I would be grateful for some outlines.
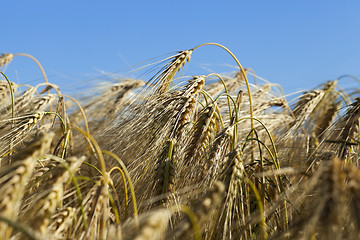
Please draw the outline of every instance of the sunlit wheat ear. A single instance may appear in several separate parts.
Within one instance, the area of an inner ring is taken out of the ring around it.
[[[32,99],[36,91],[36,88],[34,87],[30,87],[19,96],[15,98],[14,107],[15,112],[19,112],[28,106]],[[12,106],[10,105],[6,106],[0,106],[0,114],[2,115],[6,115],[11,116],[11,110]]]
[[[111,224],[108,228],[107,240],[121,240],[123,239],[122,228],[121,230],[121,225],[116,224],[115,226],[115,224]]]
[[[351,218],[352,216],[352,221],[354,224],[356,228],[358,235],[360,232],[360,172],[359,168],[353,165],[349,164],[345,169],[346,174],[348,182],[346,186],[346,190],[348,191],[348,198],[350,201],[350,207],[349,207]]]
[[[219,181],[215,181],[212,187],[208,189],[208,190],[204,196],[201,201],[201,204],[196,209],[196,213],[201,220],[202,217],[204,221],[205,220],[204,216],[208,214],[218,206],[222,202],[224,195],[225,191],[225,187],[223,183]]]
[[[106,121],[111,121],[115,114],[122,110],[126,106],[130,104],[134,101],[136,101],[139,99],[134,99],[131,97],[127,97],[132,94],[134,90],[141,87],[145,85],[145,82],[140,80],[128,79],[111,85],[110,88],[97,98],[96,98],[82,108],[86,111],[88,117],[97,121],[102,118],[106,117]],[[80,113],[78,110],[74,115],[77,117]]]
[[[174,79],[175,74],[190,60],[191,55],[193,51],[191,50],[186,50],[178,53],[178,54],[174,56],[172,61],[166,64],[155,76],[150,79],[150,81],[155,83],[157,86],[156,93],[160,94],[165,92],[169,89],[170,85]]]
[[[194,113],[196,105],[196,98],[198,94],[203,88],[205,84],[205,76],[196,76],[191,80],[190,80],[188,84],[187,84],[181,94],[181,97],[183,102],[179,107],[177,117],[176,117],[174,129],[178,136],[182,133],[184,125],[190,122]]]
[[[201,197],[193,201],[194,203],[191,207],[194,211],[198,220],[198,224],[200,228],[200,234],[204,237],[201,239],[219,239],[217,238],[209,238],[213,233],[213,237],[217,234],[212,231],[216,228],[215,224],[217,224],[215,220],[216,218],[216,213],[219,211],[224,199],[225,187],[223,183],[219,181],[215,181],[211,187],[207,187],[205,194]],[[175,226],[174,230],[170,231],[167,239],[193,239],[193,235],[192,222],[191,224],[188,218],[183,220]]]
[[[110,113],[116,113],[120,110],[122,106],[126,101],[126,97],[131,91],[131,90],[144,86],[145,82],[137,80],[128,80],[122,82],[118,84],[113,85],[110,90],[111,92],[110,94],[115,96],[114,103],[114,107],[113,105],[111,110],[110,108]]]
[[[314,91],[307,92],[302,95],[296,104],[293,110],[293,115],[294,113],[295,118],[292,124],[291,125],[291,131],[298,131],[305,121],[314,110],[319,103],[322,99],[324,95],[324,91],[316,90],[312,90]]]
[[[109,173],[105,173],[100,179],[95,186],[92,187],[83,200],[84,208],[86,216],[86,227],[82,220],[78,220],[78,221],[74,229],[75,230],[74,234],[79,239],[105,239],[107,234],[107,227],[109,223],[110,219],[109,190],[109,184],[111,180]]]
[[[323,114],[316,120],[315,125],[314,133],[316,137],[320,140],[322,140],[325,136],[327,134],[324,134],[326,130],[330,127],[333,122],[335,118],[337,113],[339,112],[341,103],[331,102],[330,101],[323,112],[322,111]]]
[[[6,65],[11,62],[14,56],[13,54],[9,53],[2,53],[2,55],[0,57],[0,68],[4,67]]]
[[[14,161],[10,165],[0,168],[0,192],[2,193],[0,196],[0,214],[7,217],[12,220],[16,220],[18,213],[19,205],[24,193],[24,189],[30,178],[38,157],[42,155],[49,150],[50,144],[54,135],[52,132],[47,134],[41,134],[21,152],[14,156],[13,157]],[[2,234],[1,239],[8,239],[11,233],[11,229],[5,224],[0,222],[0,234]]]
[[[344,171],[344,162],[339,159],[334,155],[325,161],[323,161],[310,178],[305,181],[302,186],[296,194],[296,199],[293,200],[293,204],[297,205],[301,211],[297,217],[295,214],[295,218],[289,226],[286,236],[292,239],[312,239],[312,236],[318,236],[318,239],[343,239],[342,236],[344,229],[345,219],[347,214],[346,209],[346,197],[345,193],[346,181]],[[273,239],[284,239],[278,236],[280,235],[275,235]]]
[[[133,228],[134,222],[130,221],[125,224],[123,228],[123,240],[156,240],[165,239],[165,232],[168,226],[172,213],[169,209],[160,209],[155,211],[150,211],[139,216],[139,221],[140,225],[138,230]]]
[[[233,228],[237,228],[231,225],[235,222],[238,228],[241,224],[241,223],[245,223],[245,211],[243,195],[243,191],[242,184],[244,180],[244,167],[240,149],[236,148],[229,154],[228,161],[228,166],[224,166],[224,171],[221,177],[225,183],[226,193],[226,201],[224,214],[223,219],[224,217],[223,240],[227,237],[230,239],[232,234],[231,232]]]
[[[24,125],[23,126],[22,131],[26,131],[31,129],[33,127],[40,121],[42,120],[45,114],[45,112],[37,112],[31,115],[24,121]]]
[[[338,158],[334,157],[330,161],[330,165],[328,170],[322,177],[323,185],[320,190],[322,192],[321,198],[321,202],[325,203],[323,206],[320,202],[319,207],[323,207],[322,211],[319,217],[319,221],[322,226],[322,235],[327,237],[327,239],[337,239],[335,238],[341,239],[337,236],[341,231],[342,225],[341,223],[344,212],[343,205],[344,207],[344,196],[343,192],[344,186],[344,175],[342,172],[342,162]]]
[[[323,132],[330,126],[336,115],[340,107],[340,103],[336,102],[338,98],[338,93],[334,92],[335,88],[337,84],[337,81],[330,81],[325,84],[323,88],[324,94],[323,98],[318,105],[314,110],[310,120],[314,125],[314,133],[317,138],[321,139]]]
[[[272,107],[280,107],[284,109],[288,109],[287,103],[285,99],[281,98],[274,98],[267,101],[264,101],[260,104],[254,108],[254,110],[261,118],[261,115],[264,115],[264,111],[269,108]]]
[[[11,150],[24,140],[24,136],[32,130],[43,118],[45,114],[44,112],[38,112],[24,117],[14,126],[8,126],[9,130],[9,132],[5,135],[0,137],[0,141],[1,140],[5,143],[6,143],[4,146],[0,147],[0,152],[1,156],[4,152]],[[0,163],[3,165],[5,165],[12,161],[10,160],[13,158],[10,158]],[[10,121],[9,124],[11,124]]]
[[[53,239],[69,239],[70,237],[68,233],[70,233],[72,228],[72,225],[74,221],[76,210],[76,209],[71,207],[67,207],[67,208],[57,211],[51,218],[51,223],[48,228],[48,232],[49,236]]]
[[[15,98],[15,111],[17,111],[17,112],[25,108],[31,101],[34,96],[35,92],[36,92],[36,88],[32,87],[29,87],[28,89],[19,96]]]
[[[26,194],[29,195],[33,194],[35,190],[39,189],[38,188],[43,186],[43,183],[47,183],[45,182],[52,177],[52,174],[50,173],[52,169],[57,167],[57,163],[55,162],[50,162],[47,158],[44,162],[42,158],[39,165],[37,165],[33,171],[31,178],[25,190]],[[25,194],[24,199],[28,198]]]
[[[175,179],[175,161],[174,163],[175,147],[176,141],[173,139],[167,141],[159,158],[156,164],[157,166],[155,170],[154,177],[154,184],[155,184],[153,188],[155,192],[155,196],[163,195],[166,197],[160,202],[165,203],[169,196],[174,189]]]
[[[219,171],[223,165],[225,161],[224,160],[225,155],[228,154],[229,148],[231,144],[231,140],[233,136],[233,131],[234,125],[228,127],[223,129],[216,137],[213,143],[209,153],[209,157],[203,165],[202,172],[203,183],[206,185],[215,180],[220,173]]]
[[[61,161],[61,162],[53,160],[51,157],[45,159],[41,159],[40,163],[36,167],[33,172],[31,179],[26,189],[27,196],[23,198],[29,197],[33,195],[40,195],[41,192],[47,192],[52,185],[47,184],[57,179],[63,180],[64,182],[68,180],[70,176],[69,173],[74,173],[81,165],[86,158],[85,156],[80,157],[78,158],[73,156],[66,160]]]
[[[188,166],[193,163],[197,165],[202,157],[204,157],[205,153],[208,149],[211,141],[215,136],[219,130],[220,127],[219,120],[216,110],[217,108],[216,103],[213,103],[205,108],[199,112],[198,118],[195,123],[192,130],[192,134],[190,136],[191,140],[187,147],[185,155],[185,165]]]
[[[10,97],[7,97],[7,95],[10,95],[10,88],[8,82],[4,80],[0,80],[0,103],[1,103],[5,105],[5,103],[10,104],[11,102],[11,101]],[[16,92],[18,85],[16,83],[12,82],[11,81],[11,85],[13,92]]]
[[[69,174],[77,170],[85,159],[85,157],[79,158],[73,157],[68,160],[69,166],[64,166],[65,163],[60,163],[52,169],[51,168],[50,178],[46,180],[46,186],[38,189],[34,196],[30,198],[31,201],[25,211],[22,221],[27,222],[27,225],[31,226],[31,228],[39,232],[44,236],[47,234],[47,228],[50,222],[50,218],[55,212],[58,207],[60,207],[63,199],[63,193],[64,185],[69,179],[71,175]]]
[[[57,95],[51,94],[49,94],[47,95],[34,98],[32,102],[30,104],[28,112],[29,111],[42,111],[46,109],[56,98]]]
[[[221,76],[222,77],[224,82],[220,81],[215,82],[207,84],[204,88],[209,95],[215,97],[224,92],[225,91],[224,86],[225,83],[228,92],[231,93],[235,91],[245,83],[245,81],[241,72],[238,72],[235,77],[231,77]]]
[[[336,127],[342,127],[340,134],[337,139],[339,143],[339,147],[338,156],[341,159],[345,160],[348,154],[350,146],[354,143],[355,137],[355,132],[357,132],[359,127],[360,107],[360,98],[356,98],[355,100],[348,109],[345,115],[339,124],[336,125]]]

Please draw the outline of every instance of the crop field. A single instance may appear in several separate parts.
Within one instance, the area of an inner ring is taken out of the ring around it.
[[[61,87],[49,82],[39,62],[31,54],[0,54],[0,67],[5,70],[15,57],[28,57],[35,61],[41,69],[44,80],[36,85],[23,85],[7,77],[3,70],[0,76],[0,239],[137,239],[227,239],[360,239],[360,203],[359,136],[360,98],[357,98],[359,80],[352,76],[345,75],[324,83],[319,88],[297,94],[290,100],[284,94],[281,86],[258,78],[252,69],[243,67],[230,50],[220,44],[206,43],[174,55],[148,66],[153,75],[147,79],[125,79],[106,84],[98,91],[89,90],[88,95],[79,97],[62,94]],[[185,69],[198,49],[209,46],[221,48],[232,56],[239,71],[227,75],[216,73],[187,77]],[[354,84],[352,88],[342,89],[341,84],[346,79]]]

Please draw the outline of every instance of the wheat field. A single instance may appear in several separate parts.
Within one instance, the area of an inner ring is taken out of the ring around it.
[[[179,239],[360,239],[360,203],[359,132],[360,100],[356,84],[359,80],[352,76],[345,75],[322,84],[319,88],[304,92],[290,101],[278,84],[259,80],[252,69],[243,67],[230,50],[219,44],[207,43],[178,53],[157,63],[161,67],[148,79],[124,79],[105,86],[100,93],[77,98],[62,94],[61,87],[48,82],[45,72],[38,61],[30,54],[1,54],[0,65],[3,69],[17,57],[31,57],[42,70],[44,81],[34,86],[17,84],[1,72],[0,89],[0,239]],[[216,73],[186,77],[183,70],[197,49],[209,45],[218,46],[232,56],[239,70],[230,76]],[[344,78],[352,79],[355,87],[345,90],[340,86]]]

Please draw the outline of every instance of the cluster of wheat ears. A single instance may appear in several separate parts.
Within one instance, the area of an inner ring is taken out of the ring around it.
[[[339,79],[325,83],[318,88],[304,93],[289,103],[278,85],[267,82],[259,84],[253,71],[243,68],[235,56],[224,46],[211,42],[188,50],[182,51],[160,62],[162,68],[148,81],[128,79],[111,84],[99,95],[76,100],[72,97],[62,94],[59,87],[48,82],[44,71],[38,61],[28,54],[1,54],[0,61],[2,69],[17,56],[31,57],[40,67],[45,81],[35,86],[21,85],[11,81],[1,71],[0,92],[0,239],[239,239],[360,239],[360,206],[359,131],[360,99],[356,97],[356,89],[345,91],[338,84]],[[208,45],[220,47],[231,55],[240,69],[232,76],[216,74],[182,77],[182,70],[197,49]],[[254,81],[250,85],[248,76]]]

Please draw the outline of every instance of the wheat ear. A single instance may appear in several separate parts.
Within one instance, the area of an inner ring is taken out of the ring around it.
[[[203,88],[205,84],[205,76],[195,76],[192,80],[188,81],[190,82],[185,86],[183,91],[181,91],[180,96],[182,100],[181,104],[179,104],[177,115],[176,117],[172,135],[177,134],[177,136],[181,135],[182,131],[183,133],[184,127],[183,126],[187,123],[189,123],[195,111],[196,103],[196,98],[198,94]]]
[[[343,120],[344,126],[343,130],[341,131],[340,140],[339,152],[338,154],[339,158],[344,160],[347,156],[349,147],[350,147],[354,139],[354,135],[356,131],[357,131],[359,126],[360,102],[360,98],[356,98],[354,102],[351,105],[345,115]]]
[[[160,94],[164,93],[168,90],[170,85],[173,80],[175,75],[190,59],[192,52],[192,50],[187,50],[179,52],[177,55],[174,56],[172,61],[171,62],[166,64],[160,72],[153,77],[152,77],[150,81],[154,81],[157,86],[156,93]]]
[[[53,132],[48,134],[41,134],[26,148],[18,154],[13,156],[14,161],[11,164],[0,169],[1,176],[0,177],[0,192],[2,193],[0,197],[0,214],[12,220],[16,220],[19,208],[20,202],[23,196],[25,187],[30,178],[38,157],[42,155],[49,150],[50,144],[54,136]],[[2,235],[2,239],[8,239],[11,234],[11,229],[6,224],[2,223],[0,225],[0,232]]]
[[[176,141],[173,139],[168,140],[158,160],[154,175],[155,184],[154,188],[156,196],[165,194],[166,198],[161,203],[165,203],[168,198],[167,194],[169,194],[174,190],[175,178],[175,171],[174,154]]]
[[[60,162],[57,166],[50,170],[51,177],[45,181],[47,182],[45,188],[41,188],[33,194],[34,196],[30,204],[26,209],[24,214],[23,221],[27,222],[29,226],[33,229],[39,232],[45,237],[47,233],[48,224],[49,225],[51,216],[55,213],[56,209],[62,205],[64,184],[68,181],[72,173],[76,171],[80,167],[81,163],[85,160],[85,157],[79,158],[73,157],[66,161],[70,164]],[[41,196],[40,198],[37,196]]]
[[[8,53],[2,53],[2,55],[0,57],[0,68],[1,68],[11,62],[14,56],[14,54]]]
[[[67,238],[68,239],[70,238],[69,231],[70,233],[72,229],[72,225],[75,219],[76,213],[76,209],[71,207],[66,207],[66,208],[58,210],[51,218],[51,222],[48,228],[48,232],[50,236],[54,239],[58,239],[59,240]]]
[[[232,125],[223,129],[216,137],[213,143],[209,153],[209,156],[207,160],[203,165],[202,172],[203,181],[206,185],[207,184],[211,183],[214,179],[216,179],[218,174],[220,173],[219,171],[222,167],[224,163],[224,157],[228,152],[229,148],[231,144],[231,140],[233,136],[234,125]]]

